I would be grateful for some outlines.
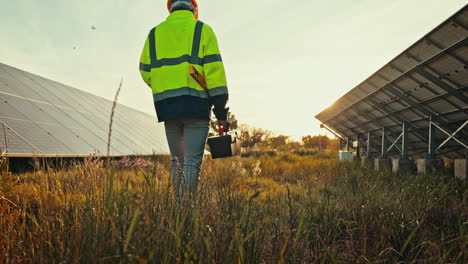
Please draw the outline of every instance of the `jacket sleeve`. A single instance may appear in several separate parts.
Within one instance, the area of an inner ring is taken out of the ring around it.
[[[203,43],[203,53],[204,63],[203,68],[209,93],[212,98],[212,103],[214,106],[213,112],[218,120],[227,120],[227,113],[229,109],[225,107],[229,98],[227,84],[226,75],[224,66],[219,49],[218,42],[215,34],[211,27],[205,24],[204,28]]]
[[[140,57],[140,63],[139,70],[142,78],[145,83],[151,88],[151,62],[149,48],[149,39],[147,38],[145,42],[145,44]]]

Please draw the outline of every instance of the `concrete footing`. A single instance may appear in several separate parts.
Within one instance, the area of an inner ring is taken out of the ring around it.
[[[365,167],[372,168],[374,167],[374,161],[371,159],[364,156],[362,157],[361,158],[361,165]]]
[[[455,159],[454,164],[454,169],[455,177],[462,179],[466,179],[467,178],[468,166],[468,159]]]
[[[412,160],[404,159],[393,159],[392,162],[392,171],[393,173],[404,172],[410,172],[414,170],[414,163]]]
[[[420,174],[425,174],[423,175],[430,174],[436,172],[436,171],[444,168],[444,165],[442,160],[435,160],[437,159],[432,160],[428,159],[418,159],[416,163],[417,167],[417,172]]]
[[[461,179],[468,179],[468,159],[462,159],[448,160],[434,159],[421,159],[415,160],[394,158],[382,159],[378,158],[374,159],[370,159],[362,155],[361,160],[361,166],[369,168],[373,168],[376,170],[382,170],[391,171],[394,173],[416,173],[426,175],[431,174],[444,169],[444,168],[449,171],[454,170],[454,177]],[[451,164],[446,167],[445,164]]]
[[[377,170],[391,170],[392,166],[392,163],[390,159],[382,159],[378,158],[374,160],[374,169]]]

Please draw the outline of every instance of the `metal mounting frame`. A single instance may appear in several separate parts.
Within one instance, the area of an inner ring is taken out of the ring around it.
[[[467,124],[468,126],[468,120],[465,121],[455,132],[451,133],[447,131],[443,128],[433,121],[431,119],[430,123],[448,136],[449,137],[440,144],[440,145],[435,148],[435,151],[437,151],[441,149],[444,145],[452,139],[458,143],[466,149],[468,149],[468,145],[464,143],[460,140],[456,138],[455,139],[455,135],[459,133]]]
[[[408,123],[405,121],[403,121],[401,127],[402,125],[402,130],[401,132],[396,139],[391,142],[388,141],[389,138],[387,134],[387,129],[386,127],[382,128],[382,138],[381,153],[380,157],[383,159],[387,158],[388,153],[394,148],[395,148],[400,152],[401,158],[402,159],[407,159],[408,157]],[[396,145],[400,140],[401,142],[401,146]],[[387,143],[391,143],[391,145],[387,148]]]
[[[468,122],[468,57],[468,21],[464,18],[468,17],[468,6],[465,6],[445,21],[343,96],[331,107],[327,108],[315,117],[336,131],[344,138],[351,138],[358,141],[358,146],[354,145],[357,156],[364,155],[368,158],[378,153],[383,157],[399,153],[401,159],[419,158],[423,155],[445,157],[468,156]],[[453,21],[457,21],[457,28],[448,27]],[[426,121],[431,115],[432,124]]]

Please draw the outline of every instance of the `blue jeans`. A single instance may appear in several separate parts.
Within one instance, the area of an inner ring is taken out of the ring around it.
[[[166,135],[170,150],[172,166],[171,171],[171,178],[175,193],[179,198],[183,196],[184,191],[186,190],[190,193],[194,193],[197,188],[201,166],[203,159],[204,151],[209,129],[209,120],[205,119],[187,118],[179,118],[179,119],[164,121],[165,127]]]

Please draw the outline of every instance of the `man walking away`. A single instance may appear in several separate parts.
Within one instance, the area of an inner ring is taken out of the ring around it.
[[[152,89],[155,108],[159,122],[164,122],[172,162],[171,177],[176,195],[180,198],[187,189],[191,194],[196,191],[199,179],[199,175],[204,153],[204,149],[208,133],[212,106],[219,125],[224,126],[225,130],[229,129],[226,104],[228,99],[228,92],[224,66],[221,57],[216,36],[214,32],[210,26],[198,20],[198,6],[196,0],[168,0],[167,6],[170,13],[166,20],[151,30],[146,40],[140,59],[140,73],[145,83]],[[207,92],[190,76],[189,69],[192,66],[206,78]]]

